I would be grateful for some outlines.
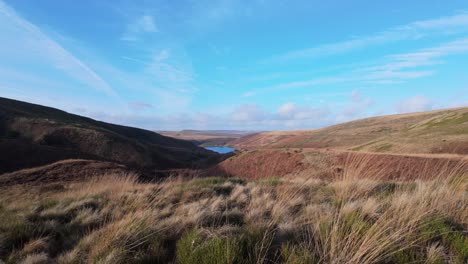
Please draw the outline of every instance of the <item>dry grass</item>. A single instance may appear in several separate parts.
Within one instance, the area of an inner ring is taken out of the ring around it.
[[[444,153],[464,155],[468,154],[467,136],[468,122],[468,108],[460,108],[430,111],[425,112],[375,117],[358,120],[314,130],[290,131],[262,132],[235,140],[229,143],[238,149],[279,148],[318,148],[322,149],[329,148],[343,150],[395,153]]]
[[[377,170],[362,170],[365,161],[351,157],[340,178],[327,181],[309,178],[299,179],[243,180],[232,178],[171,179],[164,182],[147,184],[139,183],[134,175],[110,175],[82,183],[66,183],[62,189],[42,191],[16,189],[1,193],[0,216],[0,260],[9,263],[267,263],[465,263],[468,259],[468,183],[466,171],[437,171],[438,176],[430,180],[394,181],[379,179]]]

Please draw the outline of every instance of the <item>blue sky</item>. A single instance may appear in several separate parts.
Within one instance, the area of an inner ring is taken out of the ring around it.
[[[0,1],[0,96],[56,107],[74,113],[105,121],[157,130],[200,129],[232,129],[279,130],[314,128],[370,116],[464,106],[468,106],[468,4],[466,0],[438,1],[352,1],[244,0],[128,1],[16,0]]]

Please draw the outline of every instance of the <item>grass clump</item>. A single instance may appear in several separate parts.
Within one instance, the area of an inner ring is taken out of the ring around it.
[[[41,261],[56,263],[328,263],[368,264],[373,263],[467,263],[468,203],[466,193],[468,181],[446,174],[442,179],[397,181],[379,180],[372,174],[345,172],[343,178],[321,179],[307,179],[289,178],[247,181],[225,178],[206,178],[183,181],[172,179],[156,183],[139,183],[133,178],[117,177],[93,179],[79,184],[69,183],[63,188],[46,192],[36,191],[37,197],[29,200],[24,189],[0,193],[0,215],[0,261],[14,263]]]
[[[209,264],[225,263],[230,264],[253,263],[263,263],[268,253],[268,245],[271,241],[270,234],[264,229],[250,228],[238,234],[233,234],[225,236],[214,235],[210,237],[209,235],[203,234],[198,230],[194,229],[185,234],[177,243],[176,256],[177,263],[184,264],[198,263]]]

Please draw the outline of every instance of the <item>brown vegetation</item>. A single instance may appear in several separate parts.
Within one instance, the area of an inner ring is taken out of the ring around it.
[[[90,160],[64,160],[58,162],[43,166],[26,169],[0,175],[0,186],[5,187],[20,184],[26,184],[32,186],[42,186],[44,185],[65,182],[80,182],[98,175],[113,174],[119,175],[131,172],[127,167],[115,163]]]
[[[213,173],[216,174],[226,174],[229,176],[233,176],[248,179],[256,179],[274,177],[280,177],[289,174],[293,174],[306,169],[302,161],[304,157],[302,153],[293,151],[277,150],[256,150],[236,154],[238,155],[232,157],[217,165]]]
[[[184,130],[180,131],[156,131],[163,135],[175,138],[191,141],[196,144],[202,146],[220,146],[227,145],[231,142],[244,136],[251,134],[253,132],[243,131],[229,130],[215,131],[217,130],[211,131],[189,130]]]
[[[89,159],[116,162],[149,174],[155,169],[196,168],[207,166],[216,163],[220,157],[214,153],[197,146],[190,142],[163,136],[146,130],[104,123],[51,108],[8,99],[0,97],[0,173],[47,164],[64,159]]]
[[[468,139],[468,108],[460,108],[417,113],[376,117],[359,120],[315,130],[272,132],[264,132],[241,138],[229,143],[239,149],[276,148],[329,148],[343,150],[396,153],[445,153],[468,154],[466,146]]]
[[[345,166],[350,166],[350,164],[360,164],[362,171],[373,171],[372,175],[378,175],[381,179],[390,180],[411,180],[418,179],[435,178],[439,176],[436,172],[448,170],[468,170],[468,167],[459,168],[461,160],[466,160],[466,156],[450,155],[432,155],[428,154],[420,155],[374,153],[339,151],[330,151],[314,149],[261,149],[252,151],[245,151],[220,163],[217,167],[219,169],[218,173],[225,175],[249,179],[253,179],[273,177],[296,177],[299,175],[308,175],[311,177],[325,179],[332,179],[340,176]]]
[[[368,170],[354,158],[349,158],[349,163],[335,180],[326,180],[300,176],[289,179],[277,179],[250,181],[231,178],[204,178],[187,181],[169,180],[159,183],[141,184],[131,175],[109,175],[81,183],[64,183],[64,188],[43,190],[19,185],[0,190],[0,259],[9,263],[265,263],[465,263],[468,259],[468,229],[467,171],[451,171],[447,169],[437,172],[441,177],[426,181],[398,181],[376,180],[381,177]]]

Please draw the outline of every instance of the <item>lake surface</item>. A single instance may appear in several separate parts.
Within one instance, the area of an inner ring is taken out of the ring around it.
[[[234,152],[235,150],[234,148],[223,146],[209,146],[204,148],[221,154],[222,154],[231,153],[229,152]]]

